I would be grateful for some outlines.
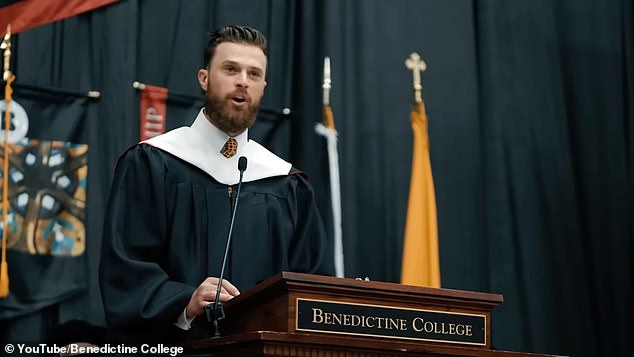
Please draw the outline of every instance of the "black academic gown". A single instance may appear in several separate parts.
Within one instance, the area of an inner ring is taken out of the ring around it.
[[[170,342],[206,337],[209,328],[200,329],[205,316],[196,317],[193,330],[183,331],[174,325],[197,286],[209,276],[219,276],[237,184],[232,187],[219,183],[203,171],[162,150],[142,143],[128,150],[119,160],[110,196],[104,228],[100,281],[107,321],[117,340],[124,342]],[[225,274],[226,278],[242,291],[281,271],[290,271],[334,275],[332,244],[327,240],[315,203],[311,186],[301,174],[292,172],[285,176],[276,176],[242,184]]]

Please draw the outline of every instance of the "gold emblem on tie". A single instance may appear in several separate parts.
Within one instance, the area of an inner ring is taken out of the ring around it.
[[[238,144],[236,139],[230,136],[220,151],[222,155],[226,157],[226,158],[230,158],[236,155],[237,149]]]

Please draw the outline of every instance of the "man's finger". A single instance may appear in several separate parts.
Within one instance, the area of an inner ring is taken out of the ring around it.
[[[219,299],[220,302],[226,302],[232,299],[234,296],[230,294],[225,293],[221,293]],[[211,304],[215,303],[215,292],[214,292],[210,300],[202,300],[203,306],[207,304]]]
[[[239,290],[229,281],[225,279],[223,279],[222,286],[223,290],[222,291],[229,294],[233,296],[236,296],[240,294]],[[217,287],[219,280],[217,277],[209,277],[204,281],[211,283],[212,287],[214,287],[217,291]]]
[[[213,299],[215,296],[217,292],[218,286],[213,284],[211,289],[209,289],[209,293]],[[220,294],[230,294],[225,288],[221,288]]]
[[[233,296],[236,296],[240,294],[239,290],[232,284],[227,280],[223,280],[222,286],[224,291],[224,289],[226,289],[225,291],[229,294]]]

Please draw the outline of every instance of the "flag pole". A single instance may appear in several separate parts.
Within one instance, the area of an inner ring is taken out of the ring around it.
[[[323,123],[317,123],[315,127],[316,133],[325,137],[327,141],[329,164],[329,172],[331,199],[331,206],[333,218],[334,244],[334,251],[335,271],[337,277],[345,277],[342,235],[342,221],[341,202],[340,185],[339,164],[337,146],[337,132],[334,125],[334,117],[329,102],[331,83],[330,58],[326,56],[324,59],[323,80],[322,88],[323,92],[322,103],[323,101]]]
[[[7,27],[6,33],[0,47],[3,51],[4,64],[3,69],[3,79],[6,83],[5,88],[5,116],[3,162],[3,173],[2,177],[3,181],[2,198],[2,240],[0,270],[0,298],[6,298],[9,294],[9,284],[8,267],[6,259],[6,252],[8,236],[7,211],[8,213],[8,183],[9,161],[9,135],[11,118],[10,109],[10,105],[12,94],[12,90],[11,85],[15,78],[10,69],[11,43],[11,26],[10,23]]]

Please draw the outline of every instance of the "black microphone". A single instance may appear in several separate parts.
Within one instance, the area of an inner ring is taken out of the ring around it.
[[[228,235],[226,242],[224,255],[216,293],[214,304],[206,304],[205,309],[206,315],[209,322],[213,323],[215,337],[219,337],[220,333],[218,325],[218,321],[224,319],[225,317],[223,306],[219,302],[219,301],[228,252],[231,240],[235,217],[244,173],[247,167],[247,157],[241,156],[238,161],[238,169],[240,173],[239,181],[230,223]]]

